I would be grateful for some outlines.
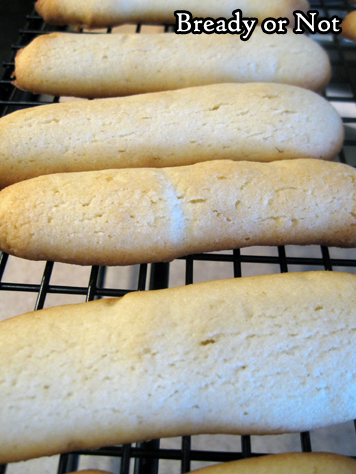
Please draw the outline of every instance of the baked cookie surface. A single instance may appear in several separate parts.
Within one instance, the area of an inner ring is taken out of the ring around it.
[[[17,183],[2,190],[0,194],[0,250],[27,259],[56,261],[86,265],[126,265],[141,263],[168,261],[190,254],[260,245],[321,245],[343,247],[356,247],[356,169],[344,164],[311,159],[275,161],[270,163],[215,161],[180,167],[155,169],[145,168],[53,174]]]
[[[239,161],[269,161],[301,158],[334,159],[341,149],[344,137],[343,124],[336,110],[323,98],[309,90],[281,84],[253,83],[249,84],[220,84],[120,98],[89,101],[76,101],[27,109],[10,114],[0,119],[0,188],[39,175],[61,172],[124,168],[181,166],[209,160],[228,159]]]
[[[84,0],[38,0],[35,5],[37,11],[48,23],[65,25],[70,24],[87,27],[107,27],[125,23],[155,23],[166,24],[175,22],[174,10],[186,10],[191,12],[194,17],[210,17],[217,18],[221,17],[230,18],[234,9],[241,9],[245,17],[256,17],[260,20],[269,17],[287,17],[293,22],[293,10],[308,11],[309,3],[305,0],[269,0],[265,3],[258,0],[221,0],[217,2],[213,0],[206,0],[202,2],[198,0],[181,0],[177,1],[167,0]]]
[[[258,26],[249,41],[241,41],[239,37],[234,35],[125,34],[90,34],[56,33],[42,35],[31,42],[28,46],[17,53],[15,63],[16,86],[29,92],[59,96],[72,96],[92,98],[119,96],[178,89],[195,86],[219,83],[273,82],[294,85],[320,92],[325,88],[331,77],[330,61],[325,51],[314,41],[304,35],[296,35],[291,32],[285,35],[265,35]]]
[[[130,293],[120,299],[104,299],[88,303],[50,308],[6,320],[0,323],[0,459],[1,463],[62,452],[159,438],[203,433],[260,434],[304,431],[353,419],[356,415],[356,313],[356,275],[332,272],[307,272],[280,274],[209,282],[173,289]]]

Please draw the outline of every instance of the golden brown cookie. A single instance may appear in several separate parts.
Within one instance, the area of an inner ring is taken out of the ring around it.
[[[98,97],[111,97],[169,90],[217,83],[274,82],[294,85],[321,92],[329,82],[331,71],[328,55],[316,42],[304,35],[296,35],[290,31],[284,35],[266,35],[258,26],[249,41],[241,41],[237,35],[124,34],[90,34],[56,33],[39,36],[16,54],[15,85],[21,89],[36,93],[58,96]]]
[[[308,430],[356,418],[355,392],[356,388],[356,275],[332,272],[307,272],[258,276],[196,284],[174,289],[130,293],[120,299],[104,299],[88,303],[50,308],[0,322],[0,462],[4,463],[62,452],[174,436],[215,433],[240,434],[268,434]]]
[[[301,158],[334,159],[342,147],[344,135],[343,124],[336,110],[322,97],[308,90],[280,84],[262,83],[243,84],[220,84],[120,98],[72,102],[25,109],[6,116],[0,119],[0,188],[39,175],[61,172],[124,168],[181,166],[211,160],[226,159],[256,161],[270,161]]]
[[[351,12],[346,16],[341,25],[342,31],[342,36],[353,41],[356,41],[356,10]]]
[[[305,0],[270,0],[266,1],[256,0],[207,0],[203,2],[198,0],[182,0],[178,1],[166,0],[54,0],[38,0],[35,6],[37,11],[48,23],[65,25],[70,24],[87,27],[107,27],[125,23],[175,23],[174,10],[186,10],[192,13],[193,17],[231,18],[234,9],[241,9],[244,17],[256,17],[260,20],[269,17],[287,17],[293,22],[293,10],[308,11],[309,3]]]
[[[272,455],[238,461],[230,462],[195,471],[194,474],[291,474],[313,474],[317,473],[328,474],[352,474],[356,472],[356,461],[352,458],[336,454],[328,453],[286,453],[284,454]]]
[[[112,170],[47,175],[18,183],[3,189],[0,194],[0,250],[26,259],[58,261],[86,265],[126,265],[138,263],[167,261],[190,254],[260,245],[322,245],[344,247],[356,247],[356,171],[353,167],[338,163],[310,159],[306,160],[287,160],[268,163],[220,161],[213,161],[182,167],[157,169],[147,168]]]

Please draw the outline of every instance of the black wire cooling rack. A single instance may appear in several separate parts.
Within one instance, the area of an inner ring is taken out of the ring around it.
[[[0,304],[6,294],[6,308],[11,316],[11,309],[18,299],[29,294],[33,296],[35,310],[43,309],[52,295],[62,296],[64,302],[72,302],[71,297],[75,296],[87,301],[103,297],[119,297],[130,291],[167,288],[175,277],[178,268],[180,275],[180,284],[189,284],[214,275],[213,269],[226,270],[232,278],[254,274],[320,269],[345,271],[356,273],[356,250],[342,250],[323,247],[302,248],[294,247],[259,248],[195,255],[180,259],[172,263],[145,264],[134,268],[130,285],[122,285],[121,277],[108,281],[106,267],[87,267],[87,284],[58,283],[54,277],[58,265],[48,261],[43,265],[37,281],[33,282],[27,273],[16,277],[15,282],[5,276],[13,273],[22,260],[4,254],[0,255]],[[355,424],[352,420],[349,424],[315,432],[290,435],[285,445],[281,444],[281,435],[264,438],[265,442],[250,436],[228,436],[228,443],[222,443],[225,449],[220,448],[219,437],[186,437],[173,440],[168,446],[165,440],[154,440],[149,442],[84,451],[57,456],[53,472],[68,473],[82,467],[87,460],[98,459],[105,460],[105,467],[117,474],[147,474],[187,472],[199,466],[196,462],[212,463],[232,460],[274,452],[295,451],[327,450],[356,457],[356,441]],[[356,43],[345,40],[336,35],[315,35],[314,39],[326,49],[331,59],[333,71],[332,79],[324,95],[336,107],[343,119],[346,135],[343,149],[338,160],[356,166]],[[24,28],[19,31],[19,41],[9,53],[9,61],[4,63],[4,72],[0,81],[0,116],[25,108],[60,101],[58,97],[40,96],[20,91],[10,84],[14,68],[14,57],[17,51],[39,35],[54,31],[65,31],[66,29],[47,25],[35,12],[26,17]],[[347,0],[311,0],[311,8],[319,10],[321,16],[329,18],[336,14],[342,18],[354,7]],[[12,465],[0,466],[0,474],[13,472]],[[24,464],[22,472],[34,472]],[[136,27],[137,34],[141,31],[141,24]],[[170,31],[171,27],[165,26],[163,31]],[[72,272],[74,268],[68,268],[68,273]],[[89,462],[84,467],[91,467]]]

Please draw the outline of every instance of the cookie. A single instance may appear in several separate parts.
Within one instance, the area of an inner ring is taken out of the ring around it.
[[[354,10],[347,15],[343,21],[341,25],[342,31],[342,36],[353,41],[356,41],[356,10]]]
[[[186,165],[211,160],[223,159],[261,161],[302,158],[314,158],[330,160],[336,157],[342,147],[344,134],[342,121],[334,108],[323,98],[308,90],[280,84],[252,83],[248,84],[220,84],[120,98],[70,102],[26,109],[8,115],[0,119],[0,188],[39,175],[62,172],[138,167],[165,167]]]
[[[266,35],[257,27],[249,41],[241,41],[238,36],[230,35],[125,34],[91,34],[55,33],[39,36],[26,47],[17,53],[15,61],[15,84],[18,88],[38,94],[48,94],[56,96],[73,96],[94,98],[119,96],[178,89],[189,87],[219,83],[273,82],[290,84],[321,92],[330,80],[331,71],[329,58],[324,50],[316,42],[304,35],[296,35],[291,32],[285,35]]]
[[[164,24],[175,23],[174,11],[183,9],[191,12],[194,17],[230,18],[234,9],[241,9],[244,17],[256,17],[260,20],[269,17],[288,17],[292,23],[294,18],[292,14],[294,10],[308,11],[309,3],[305,0],[271,0],[264,2],[257,0],[219,0],[219,2],[208,0],[202,2],[198,0],[180,1],[153,0],[149,1],[145,0],[116,1],[110,0],[96,0],[89,2],[85,0],[38,0],[35,5],[37,12],[44,18],[47,23],[63,25],[69,24],[84,27],[107,27],[127,23],[141,23]]]
[[[319,453],[289,453],[265,456],[235,461],[217,465],[200,470],[192,471],[196,474],[264,474],[268,473],[273,474],[314,474],[318,472],[325,474],[353,474],[356,470],[356,461],[352,458],[336,454],[317,452]]]
[[[308,430],[356,418],[355,392],[356,388],[356,275],[328,271],[269,275],[216,281],[167,290],[132,292],[120,299],[104,299],[88,303],[49,308],[0,322],[0,462],[4,463],[69,451],[167,437],[198,434],[268,434]]]
[[[139,263],[167,261],[190,254],[260,245],[322,245],[354,248],[356,244],[356,169],[343,164],[312,159],[279,161],[270,163],[215,161],[181,167],[156,169],[145,168],[56,174],[39,177],[9,186],[0,192],[0,250],[27,259],[57,261],[85,265],[127,265]]]
[[[105,474],[113,474],[107,471],[98,470],[94,469],[89,469],[87,470],[76,471],[69,474],[71,474]]]

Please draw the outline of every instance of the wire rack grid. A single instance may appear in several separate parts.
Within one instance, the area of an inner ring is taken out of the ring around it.
[[[25,298],[29,310],[38,310],[48,306],[76,301],[86,301],[106,297],[121,297],[129,291],[158,289],[217,278],[238,277],[256,274],[320,269],[327,270],[338,270],[356,273],[356,250],[344,250],[313,246],[304,248],[289,246],[274,248],[258,248],[194,255],[179,259],[171,263],[160,263],[113,270],[98,266],[77,269],[51,262],[24,265],[21,260],[5,254],[0,255],[0,305],[8,317],[20,312],[18,301]],[[104,448],[61,455],[45,464],[42,471],[63,474],[85,467],[105,467],[116,473],[155,474],[186,472],[203,465],[265,454],[272,452],[328,450],[356,457],[356,437],[354,421],[344,425],[316,432],[259,438],[247,436],[211,437],[187,437],[171,440],[154,440],[150,442]],[[346,132],[344,146],[337,160],[356,166],[356,44],[338,36],[329,34],[313,36],[327,51],[331,59],[333,76],[324,96],[336,107],[342,117]],[[16,52],[38,36],[53,31],[65,31],[69,29],[49,26],[34,12],[24,19],[24,28],[19,31],[19,40],[4,66],[4,70],[0,84],[0,116],[27,107],[37,106],[60,101],[59,97],[40,96],[20,91],[11,84]],[[354,7],[347,0],[311,0],[311,8],[319,10],[320,16],[329,17],[336,15],[342,18]],[[7,465],[0,466],[0,473],[34,472],[33,463],[28,469],[25,462],[21,468]],[[149,27],[145,24],[131,27],[138,33]],[[162,31],[169,32],[172,26],[162,26]],[[73,272],[74,278],[66,277]],[[113,33],[111,29],[102,33]]]

